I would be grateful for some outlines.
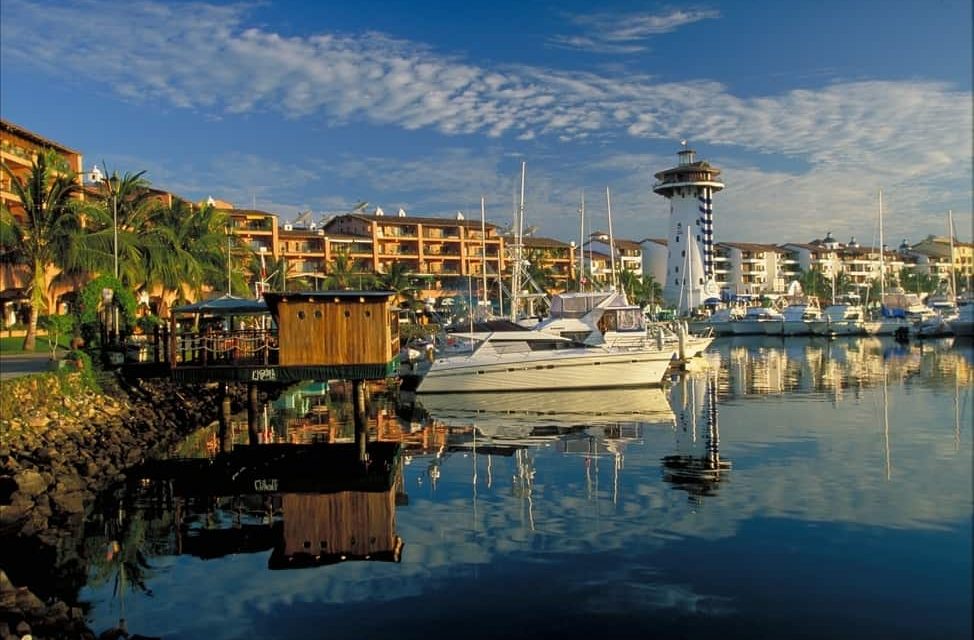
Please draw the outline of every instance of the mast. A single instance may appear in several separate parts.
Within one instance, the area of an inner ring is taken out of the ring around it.
[[[952,217],[952,210],[948,210],[948,233],[950,252],[950,274],[951,278],[950,283],[951,287],[950,294],[952,302],[956,304],[956,288],[955,273],[954,250],[954,231]]]
[[[520,198],[519,205],[516,211],[515,228],[514,264],[512,271],[511,311],[510,318],[512,322],[516,321],[520,303],[520,294],[522,278],[523,260],[523,248],[522,244],[523,230],[524,198],[524,191],[526,167],[526,162],[522,160],[520,187]]]
[[[482,264],[481,268],[482,274],[483,299],[485,306],[489,303],[487,277],[487,273],[486,269],[487,265],[486,242],[485,223],[485,198],[482,194],[481,201],[481,223],[482,257]]]
[[[580,192],[580,205],[579,209],[580,215],[580,227],[579,250],[579,291],[583,290],[582,284],[583,280],[587,280],[585,277],[585,258],[584,254],[585,234],[585,211],[584,188]]]
[[[608,222],[609,235],[610,255],[611,283],[613,292],[616,290],[616,272],[615,267],[614,240],[612,228],[611,203],[609,188],[607,185],[606,191]]]
[[[879,192],[879,233],[880,255],[880,308],[882,309],[885,304],[885,253],[883,247],[884,243],[883,230],[883,212],[882,189]]]

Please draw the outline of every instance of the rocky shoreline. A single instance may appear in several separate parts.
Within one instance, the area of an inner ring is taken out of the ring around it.
[[[4,382],[5,415],[0,416],[0,640],[8,638],[139,638],[119,629],[104,630],[100,636],[87,627],[83,608],[74,599],[83,583],[89,561],[84,557],[83,524],[99,495],[124,482],[126,469],[169,450],[192,432],[215,421],[219,411],[218,390],[204,387],[180,387],[167,380],[129,382],[113,376],[103,376],[100,393],[85,385],[86,372],[32,376]]]

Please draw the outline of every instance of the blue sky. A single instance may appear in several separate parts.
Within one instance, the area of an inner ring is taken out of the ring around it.
[[[634,239],[665,236],[669,205],[652,191],[653,173],[674,165],[681,138],[720,169],[727,186],[714,200],[716,240],[764,242],[807,241],[831,231],[842,241],[878,242],[878,190],[883,189],[886,243],[944,233],[950,209],[960,238],[972,239],[972,21],[970,0],[776,1],[677,3],[553,0],[549,2],[376,0],[304,2],[53,2],[6,0],[0,6],[0,112],[5,118],[85,153],[86,169],[96,162],[121,171],[145,171],[154,185],[194,200],[215,197],[279,214],[284,222],[309,209],[318,218],[345,211],[362,200],[391,213],[402,207],[413,215],[479,217],[481,194],[487,198],[487,219],[502,226],[510,223],[521,160],[527,163],[525,221],[545,237],[578,239],[578,201],[584,189],[588,223],[606,228],[605,187],[611,188],[614,235]]]

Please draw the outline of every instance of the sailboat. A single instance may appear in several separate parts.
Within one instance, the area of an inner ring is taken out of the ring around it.
[[[882,191],[879,191],[879,253],[880,271],[879,275],[880,301],[880,308],[878,316],[866,321],[865,326],[866,333],[870,335],[909,335],[913,328],[913,322],[907,316],[911,313],[920,313],[922,305],[907,294],[901,298],[902,292],[892,292],[888,295],[885,289],[885,251],[883,231],[883,206]]]

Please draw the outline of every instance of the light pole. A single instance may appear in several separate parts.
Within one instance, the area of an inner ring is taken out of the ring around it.
[[[118,234],[118,200],[117,196],[118,180],[117,174],[107,175],[107,165],[104,175],[96,164],[88,176],[92,183],[102,183],[111,197],[113,222],[113,273],[116,283],[119,279]],[[119,326],[117,305],[109,299],[105,300],[111,302],[113,308],[112,321],[113,339],[117,340]]]
[[[227,238],[227,296],[231,297],[231,228],[228,223],[225,227],[225,231]]]

